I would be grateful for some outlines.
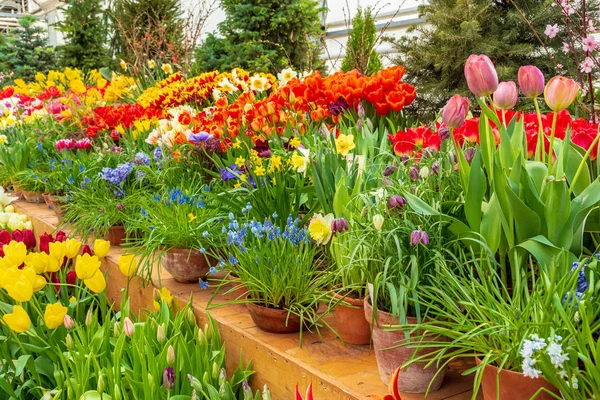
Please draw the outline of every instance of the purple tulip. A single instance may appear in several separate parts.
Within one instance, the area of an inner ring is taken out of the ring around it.
[[[470,108],[470,102],[467,97],[462,97],[458,94],[455,94],[447,103],[443,110],[442,117],[443,122],[450,128],[459,128],[464,122],[466,118]]]
[[[166,390],[171,391],[174,387],[175,380],[175,376],[174,371],[172,367],[168,367],[164,369],[163,376],[163,386]]]
[[[446,126],[442,126],[438,131],[438,136],[439,136],[441,140],[446,140],[450,138],[450,132],[448,127]]]
[[[420,230],[416,230],[412,232],[411,231],[410,240],[410,244],[411,246],[415,246],[419,244],[420,243],[426,246],[430,243],[428,235],[425,231]]]
[[[410,167],[409,172],[410,179],[413,181],[417,181],[419,178],[419,172],[417,168],[413,166],[414,167]]]
[[[383,176],[386,177],[391,175],[396,171],[396,167],[391,165],[387,165],[383,172]]]
[[[392,210],[398,208],[400,211],[407,202],[406,199],[401,196],[397,195],[393,195],[388,201],[387,205],[388,209]]]

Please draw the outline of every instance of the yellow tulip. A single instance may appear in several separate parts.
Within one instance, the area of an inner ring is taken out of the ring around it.
[[[45,258],[46,265],[45,270],[45,272],[58,272],[62,264],[62,260],[57,259],[50,256],[51,255],[46,255]]]
[[[62,262],[66,254],[66,242],[52,242],[54,243],[49,243],[49,253],[51,257]]]
[[[5,272],[4,279],[5,279],[4,286],[10,297],[19,302],[26,302],[30,300],[33,294],[33,285],[22,271],[17,269],[9,269]]]
[[[25,259],[25,265],[34,269],[37,274],[43,273],[46,269],[47,263],[46,259],[47,253],[29,253]]]
[[[124,276],[130,277],[134,274],[137,268],[137,261],[134,255],[121,255],[118,260],[118,265],[121,272]]]
[[[44,316],[44,322],[46,326],[50,329],[54,329],[58,327],[63,324],[64,318],[67,313],[67,307],[65,307],[60,303],[55,303],[53,304],[48,304],[45,311]]]
[[[38,275],[37,274],[35,283],[32,285],[34,293],[44,288],[47,282],[45,277]]]
[[[75,239],[69,239],[65,242],[66,244],[66,257],[70,259],[76,257],[78,254],[81,247],[81,242]]]
[[[84,279],[84,282],[88,288],[92,291],[96,293],[99,293],[103,291],[106,287],[106,282],[105,278],[103,274],[100,270],[97,270],[93,277],[92,277],[88,279]]]
[[[7,267],[19,267],[24,261],[26,257],[27,253],[27,249],[25,244],[21,242],[11,241],[10,243],[3,246],[3,250],[5,255],[3,259],[3,264]]]
[[[3,318],[5,322],[14,332],[21,333],[27,331],[31,325],[31,321],[26,311],[20,306],[14,304],[12,313],[6,314]]]
[[[87,254],[77,256],[76,261],[75,267],[76,273],[78,278],[83,280],[92,278],[96,274],[100,267],[101,263],[97,256],[91,256]]]
[[[110,242],[102,239],[96,239],[94,243],[93,250],[95,255],[100,259],[106,257],[110,249]]]

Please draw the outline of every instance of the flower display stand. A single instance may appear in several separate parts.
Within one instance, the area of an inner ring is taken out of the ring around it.
[[[304,332],[302,347],[297,334],[273,334],[265,332],[256,327],[244,305],[227,305],[210,311],[210,315],[216,322],[226,348],[227,370],[232,371],[237,367],[241,356],[244,363],[252,361],[255,372],[250,382],[255,390],[268,385],[275,400],[286,400],[294,398],[295,385],[305,389],[312,381],[315,400],[364,400],[368,394],[383,394],[387,392],[386,386],[381,382],[373,350],[368,346],[345,345],[331,332],[324,329],[321,337],[315,332]],[[176,282],[166,271],[162,271],[161,276],[155,275],[153,279],[155,287],[161,285],[170,290],[176,303],[181,307],[193,294],[194,310],[198,322],[202,327],[208,320],[206,307],[214,289],[201,290],[198,284],[185,284]],[[427,399],[436,400],[467,400],[472,397],[472,376],[463,377],[460,373],[473,364],[454,363],[449,366],[442,388],[438,391],[430,393]],[[114,246],[103,262],[102,268],[107,274],[107,295],[118,306],[122,296],[122,290],[127,284],[127,278],[119,272],[117,261],[123,250]],[[20,201],[15,203],[17,211],[30,215],[35,234],[55,231],[58,221],[54,212],[43,205]],[[142,315],[143,309],[153,309],[153,286],[142,287],[140,278],[133,278],[129,284],[129,293],[131,310]],[[422,394],[402,394],[404,400],[424,399]],[[222,300],[230,298],[223,295]]]

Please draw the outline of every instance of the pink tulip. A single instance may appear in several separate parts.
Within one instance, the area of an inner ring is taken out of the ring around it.
[[[527,97],[532,99],[542,94],[544,90],[544,76],[540,69],[534,66],[529,65],[520,67],[518,73],[518,82],[522,93]]]
[[[546,85],[544,91],[545,100],[548,106],[555,112],[562,111],[571,105],[577,96],[580,86],[576,81],[560,76],[554,76]]]
[[[465,64],[464,71],[468,86],[470,90],[475,96],[479,97],[491,95],[498,88],[498,76],[492,61],[485,55],[470,55]]]
[[[455,129],[460,127],[464,122],[466,118],[469,111],[470,106],[470,102],[468,98],[462,97],[458,94],[455,94],[448,102],[443,111],[442,115],[442,119],[445,124],[449,127]]]
[[[515,83],[511,81],[507,82],[501,82],[498,86],[497,90],[493,93],[493,102],[496,107],[502,110],[509,110],[513,108],[516,104],[518,100],[518,91],[517,87]]]

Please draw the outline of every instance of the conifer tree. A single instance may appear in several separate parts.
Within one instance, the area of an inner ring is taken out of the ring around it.
[[[464,75],[464,63],[470,54],[487,54],[495,64],[500,80],[516,80],[519,66],[531,64],[539,67],[547,76],[557,74],[556,65],[569,63],[558,48],[544,48],[533,32],[531,26],[538,32],[543,32],[546,25],[557,18],[558,8],[550,6],[553,0],[523,0],[515,1],[519,8],[515,8],[513,1],[509,0],[429,0],[427,4],[419,7],[419,14],[424,20],[423,24],[410,30],[408,36],[396,42],[399,55],[395,62],[406,67],[406,79],[417,87],[417,100],[411,107],[423,120],[434,116],[453,93],[469,94]]]
[[[341,68],[345,72],[356,69],[363,74],[370,75],[382,69],[382,63],[378,53],[376,51],[377,39],[377,31],[373,14],[373,10],[370,6],[363,10],[359,7],[356,15],[352,21],[352,26],[346,48],[346,54],[343,60]]]
[[[225,11],[226,19],[219,26],[218,35],[210,33],[197,54],[197,68],[202,71],[219,70],[228,70],[235,67],[241,67],[254,72],[277,72],[289,66],[300,71],[321,69],[323,64],[319,57],[321,46],[319,41],[322,31],[317,1],[313,0],[264,0],[260,1],[242,0],[221,0],[221,8]]]
[[[108,66],[109,60],[109,56],[107,44],[107,29],[103,17],[103,10],[101,4],[101,0],[67,0],[67,7],[63,8],[65,18],[57,25],[59,30],[65,34],[65,40],[66,44],[58,49],[61,65],[64,67],[73,67],[86,70]]]

